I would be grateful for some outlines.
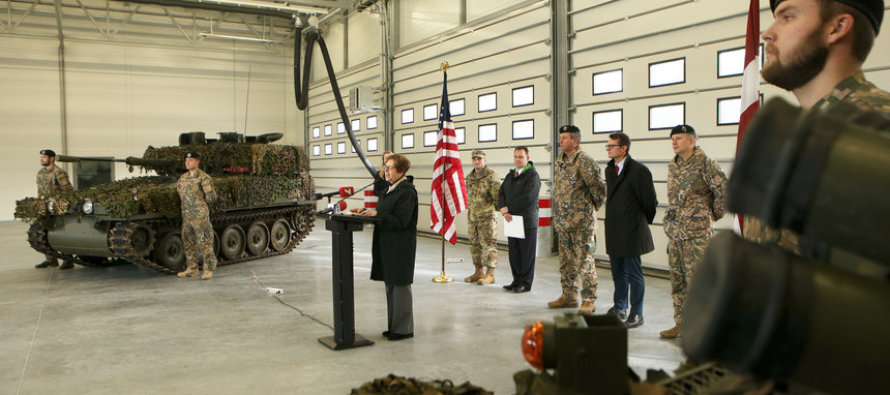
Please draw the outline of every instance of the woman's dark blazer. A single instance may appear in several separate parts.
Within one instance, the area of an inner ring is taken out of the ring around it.
[[[377,217],[381,221],[375,225],[373,236],[371,279],[385,282],[390,285],[408,285],[413,283],[415,263],[417,223],[418,215],[418,199],[412,176],[406,176],[405,180],[401,182],[390,192],[385,194],[379,198],[377,208]]]

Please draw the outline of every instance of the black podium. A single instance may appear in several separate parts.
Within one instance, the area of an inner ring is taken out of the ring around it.
[[[332,232],[332,271],[333,293],[334,335],[318,338],[320,343],[334,350],[340,350],[371,345],[375,343],[361,335],[355,333],[354,300],[353,246],[353,232],[360,231],[365,223],[378,223],[379,219],[372,217],[363,217],[355,215],[336,215],[321,215],[326,221],[326,229]]]

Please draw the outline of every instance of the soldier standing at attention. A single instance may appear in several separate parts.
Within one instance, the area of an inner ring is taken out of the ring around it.
[[[664,230],[669,239],[667,249],[672,287],[675,327],[660,332],[661,337],[671,339],[680,336],[685,304],[689,285],[709,243],[714,233],[713,227],[715,222],[725,214],[725,206],[726,176],[716,161],[707,157],[703,151],[696,145],[696,136],[694,128],[688,125],[679,125],[673,128],[670,135],[675,156],[669,164],[667,181],[668,205],[664,219]]]
[[[177,183],[177,190],[181,199],[182,219],[182,229],[181,233],[187,266],[185,271],[178,273],[178,277],[190,277],[198,275],[198,261],[203,259],[204,267],[203,280],[211,279],[217,263],[213,250],[214,234],[209,218],[209,210],[208,203],[213,203],[218,199],[212,184],[212,180],[206,173],[199,169],[200,155],[196,152],[188,152],[185,156],[185,166],[188,172],[182,175]]]
[[[38,171],[36,179],[37,186],[40,199],[58,198],[61,193],[72,191],[73,187],[70,182],[67,173],[55,164],[56,153],[50,149],[45,149],[40,151],[40,159],[42,168]],[[59,266],[57,258],[49,254],[45,254],[45,261],[39,264],[35,265],[35,268],[42,268]],[[61,270],[73,269],[73,264],[71,261],[65,260],[59,268]]]
[[[771,0],[770,5],[776,20],[761,35],[766,45],[764,51],[766,60],[761,73],[764,81],[793,93],[803,109],[827,111],[841,103],[852,104],[866,111],[890,114],[890,94],[866,80],[862,68],[878,34],[885,11],[884,0]],[[798,238],[793,232],[769,228],[756,217],[745,215],[742,235],[746,239],[762,243],[775,243],[786,249],[819,259],[828,259],[828,248]]]
[[[497,230],[495,218],[500,182],[495,172],[486,166],[486,154],[481,150],[474,150],[471,155],[474,170],[466,178],[466,184],[468,192],[469,206],[468,220],[470,248],[475,269],[474,274],[465,278],[465,282],[475,282],[480,285],[492,284],[495,280],[494,273],[498,258],[498,253],[496,248]],[[483,265],[487,269],[483,277]]]
[[[548,303],[548,307],[553,308],[577,307],[579,274],[582,285],[581,294],[582,303],[579,312],[583,314],[589,314],[595,311],[596,287],[596,271],[592,254],[596,247],[595,235],[596,221],[596,213],[605,199],[606,189],[599,167],[591,157],[580,149],[580,131],[575,125],[564,125],[559,130],[559,141],[561,152],[557,158],[553,184],[552,198],[554,205],[553,224],[558,236],[562,295],[556,300]]]

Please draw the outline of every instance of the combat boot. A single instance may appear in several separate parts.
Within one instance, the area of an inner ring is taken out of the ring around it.
[[[681,336],[681,330],[679,325],[675,325],[675,326],[667,330],[661,331],[660,334],[661,337],[667,339],[674,339]]]
[[[584,301],[579,309],[578,313],[580,314],[584,314],[588,315],[594,313],[595,309],[594,301]]]
[[[494,274],[495,268],[489,267],[486,269],[486,273],[485,276],[477,281],[477,284],[481,285],[485,285],[494,283],[495,281]]]
[[[59,266],[58,262],[54,260],[47,260],[39,264],[35,265],[35,268],[40,268],[55,267]]]
[[[200,273],[199,272],[197,268],[189,268],[184,271],[178,273],[177,275],[182,278],[192,277],[196,276]]]
[[[69,260],[65,260],[58,269],[63,270],[73,269],[75,267],[74,266],[73,262]]]
[[[577,300],[570,300],[564,296],[560,296],[557,300],[549,302],[548,305],[549,308],[574,308],[579,306]]]
[[[482,266],[478,265],[476,266],[475,267],[475,271],[472,275],[465,278],[465,282],[475,282],[479,280],[483,277],[483,271]]]
[[[213,271],[209,270],[205,270],[201,278],[203,280],[208,280],[212,279],[213,275]]]

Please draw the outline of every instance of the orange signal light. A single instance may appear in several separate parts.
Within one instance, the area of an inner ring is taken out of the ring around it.
[[[544,336],[543,332],[543,324],[540,320],[532,324],[527,326],[523,335],[521,345],[523,356],[530,365],[539,370],[544,370],[543,349],[543,340]]]

